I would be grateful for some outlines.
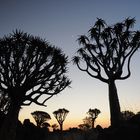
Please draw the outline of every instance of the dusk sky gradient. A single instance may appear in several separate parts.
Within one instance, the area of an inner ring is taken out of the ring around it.
[[[97,18],[101,18],[105,20],[107,24],[112,25],[123,20],[128,17],[135,17],[136,23],[134,29],[136,30],[140,30],[140,1],[138,0],[72,0],[0,0],[0,38],[10,33],[16,29],[22,30],[35,36],[39,36],[44,39],[48,41],[52,44],[62,49],[65,54],[69,56],[68,74],[67,74],[72,81],[71,88],[67,88],[61,93],[53,97],[46,103],[48,107],[43,107],[32,104],[31,106],[23,107],[20,112],[19,118],[23,121],[24,119],[29,118],[33,121],[33,119],[30,113],[37,110],[47,111],[51,116],[51,121],[49,121],[50,124],[57,123],[57,122],[52,113],[54,111],[60,108],[65,108],[70,111],[64,123],[66,129],[70,127],[76,127],[83,122],[82,120],[87,116],[86,112],[91,108],[98,108],[101,112],[98,117],[95,125],[99,124],[104,127],[109,126],[110,118],[109,110],[108,93],[108,85],[96,79],[92,78],[88,75],[80,71],[72,62],[72,58],[76,53],[77,49],[80,47],[77,41],[78,35],[87,34],[88,30],[93,26]],[[122,81],[116,81],[119,99],[120,99],[121,110],[130,110],[136,113],[136,112],[140,111],[140,49],[133,57],[131,64],[131,70],[132,74],[130,78],[126,80]]]

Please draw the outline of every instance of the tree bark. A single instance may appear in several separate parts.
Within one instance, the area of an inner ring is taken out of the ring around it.
[[[63,123],[60,123],[60,140],[63,140]]]
[[[60,124],[60,131],[63,131],[63,124]]]
[[[11,103],[10,108],[9,106],[9,111],[5,118],[0,131],[0,139],[3,140],[15,140],[16,134],[16,129],[18,120],[18,116],[20,108],[20,106],[15,105]]]
[[[111,121],[111,126],[118,126],[120,124],[121,116],[120,106],[118,96],[116,87],[115,82],[114,80],[110,80],[109,83],[109,101],[110,109],[110,113],[111,119],[110,117]]]
[[[92,119],[92,129],[94,129],[95,121],[95,119]]]

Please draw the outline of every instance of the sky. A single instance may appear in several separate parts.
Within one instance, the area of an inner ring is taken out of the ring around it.
[[[110,118],[108,96],[108,85],[100,81],[89,76],[85,73],[81,72],[71,61],[73,56],[76,55],[76,52],[79,47],[77,40],[78,36],[83,34],[87,34],[88,30],[93,26],[97,18],[101,18],[105,20],[107,24],[112,25],[123,20],[128,17],[135,17],[136,23],[134,29],[140,30],[140,1],[138,0],[128,1],[130,0],[94,0],[0,0],[0,38],[10,33],[16,29],[22,30],[26,32],[35,36],[39,36],[44,39],[48,41],[52,44],[62,49],[65,54],[69,57],[68,74],[67,72],[68,77],[72,80],[71,88],[67,88],[59,94],[53,97],[46,103],[47,107],[43,107],[33,104],[30,106],[22,107],[18,118],[22,121],[25,119],[29,118],[34,121],[30,113],[34,111],[39,110],[44,111],[50,114],[52,119],[48,122],[51,124],[58,123],[54,117],[52,112],[60,108],[65,108],[70,111],[64,123],[64,128],[67,129],[70,127],[76,127],[80,124],[83,123],[83,119],[87,116],[86,112],[91,108],[98,108],[101,112],[98,117],[96,121],[95,125],[100,125],[103,127],[108,127],[110,124]],[[134,56],[131,62],[131,70],[132,74],[130,78],[126,80],[122,81],[116,81],[116,84],[121,107],[121,110],[130,110],[135,113],[140,111],[140,74],[140,52],[138,51]]]

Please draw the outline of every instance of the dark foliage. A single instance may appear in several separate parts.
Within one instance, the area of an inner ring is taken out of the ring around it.
[[[8,112],[5,119],[1,130],[0,131],[0,137],[4,140],[10,140],[8,139],[14,140],[15,135],[16,135],[15,131],[17,123],[19,111],[22,105],[29,105],[32,103],[43,106],[46,106],[45,102],[55,95],[59,93],[69,86],[71,82],[66,75],[67,71],[68,57],[63,53],[61,49],[51,45],[46,41],[38,37],[35,37],[26,33],[17,30],[11,34],[0,39],[0,106],[3,111]]]
[[[47,138],[48,130],[46,129],[40,128],[36,126],[32,123],[31,123],[29,119],[25,119],[22,125],[19,121],[17,127],[17,131],[16,140],[41,140],[45,139],[46,136]]]
[[[123,123],[118,127],[111,127],[100,130],[99,133],[98,140],[139,140],[140,138],[140,115],[138,114],[137,114],[132,117],[130,118],[132,119],[126,120],[125,122],[121,122]]]

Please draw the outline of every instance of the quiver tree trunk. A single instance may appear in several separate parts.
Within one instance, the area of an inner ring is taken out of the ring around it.
[[[1,128],[0,131],[0,140],[15,140],[16,135],[16,131],[18,119],[19,109],[20,111],[20,106],[16,105],[15,105],[11,103],[11,105],[10,105],[8,113],[5,118]]]
[[[62,140],[63,140],[63,123],[58,124],[60,125],[60,135],[59,139]]]
[[[110,80],[108,84],[109,84],[109,99],[110,109],[110,113],[111,119],[110,117],[111,121],[111,126],[116,126],[120,124],[121,114],[120,110],[120,106],[118,96],[116,87],[115,82],[114,80]]]
[[[92,121],[92,129],[94,129],[95,122],[95,118],[93,118]]]
[[[60,123],[60,131],[63,131],[63,123]]]

